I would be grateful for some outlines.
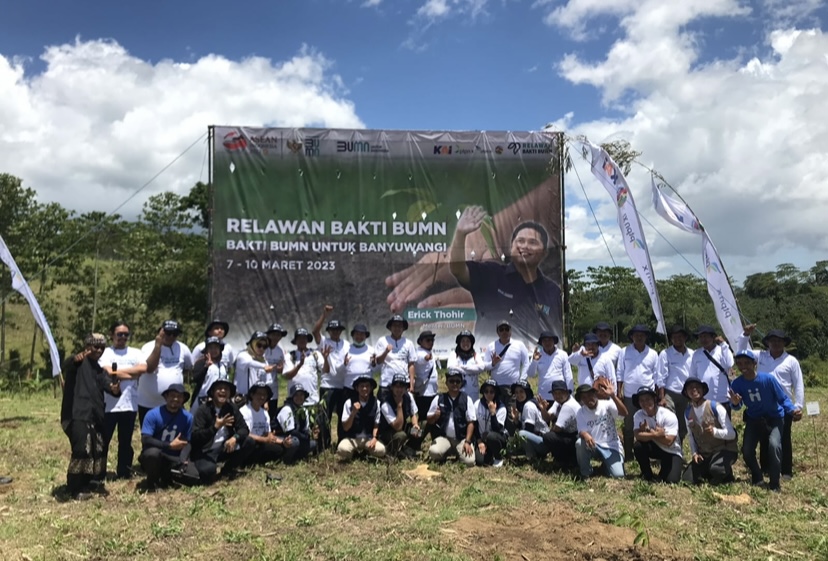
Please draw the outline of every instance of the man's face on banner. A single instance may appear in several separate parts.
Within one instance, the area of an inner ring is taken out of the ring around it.
[[[531,228],[525,228],[517,232],[511,246],[511,257],[513,262],[520,263],[524,263],[531,268],[536,268],[546,256],[546,250],[543,244],[540,233],[536,230]]]

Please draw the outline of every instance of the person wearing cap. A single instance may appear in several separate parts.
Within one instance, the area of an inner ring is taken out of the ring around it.
[[[678,439],[678,418],[670,409],[658,405],[658,395],[655,389],[643,385],[633,396],[633,404],[637,410],[633,418],[635,426],[633,451],[640,468],[642,478],[646,481],[654,481],[654,476],[650,462],[652,458],[660,462],[659,481],[667,483],[678,483],[681,478],[683,461],[681,445]]]
[[[207,391],[215,380],[221,378],[229,378],[228,369],[222,359],[224,342],[219,338],[213,336],[206,338],[201,359],[195,363],[193,373],[194,391],[190,405],[190,414],[195,415],[199,407],[208,399]]]
[[[795,421],[801,419],[802,411],[796,408],[788,395],[774,376],[768,373],[757,371],[757,357],[753,351],[745,349],[736,354],[735,361],[741,375],[734,379],[729,390],[730,402],[734,411],[745,408],[744,417],[745,429],[742,447],[743,459],[751,473],[753,485],[765,486],[764,476],[756,456],[756,446],[763,440],[768,451],[769,488],[774,491],[780,491],[782,445],[781,441],[785,415],[791,415]]]
[[[190,396],[182,384],[173,384],[163,393],[166,403],[149,411],[145,417],[141,430],[142,451],[139,457],[139,462],[146,476],[146,485],[148,489],[171,486],[174,479],[174,471],[182,482],[197,482],[200,476],[194,465],[189,460],[191,449],[190,441],[192,436],[193,416],[183,408]]]
[[[98,362],[106,347],[106,339],[102,334],[92,333],[85,338],[83,351],[65,360],[62,366],[61,379],[63,387],[63,396],[61,410],[61,425],[71,444],[71,457],[67,472],[67,489],[74,500],[87,500],[93,491],[105,493],[102,481],[95,480],[105,469],[103,455],[103,435],[105,420],[105,409],[104,392],[117,397],[120,393],[119,378],[130,379],[130,375],[116,372],[112,377],[108,376]]]
[[[718,336],[716,331],[711,325],[700,325],[694,333],[699,345],[693,354],[690,366],[690,376],[698,378],[706,382],[709,388],[709,392],[705,397],[722,404],[729,409],[728,389],[730,384],[730,376],[734,363],[733,353],[728,345],[722,338]]]
[[[468,330],[464,330],[457,335],[455,340],[456,346],[454,351],[449,356],[447,363],[447,368],[454,368],[461,371],[465,380],[464,390],[474,402],[479,398],[478,386],[479,382],[479,373],[486,371],[486,364],[474,349],[475,339],[474,335]],[[434,382],[436,394],[436,385],[437,379],[435,370]]]
[[[561,380],[553,381],[550,389],[553,400],[551,407],[539,397],[539,404],[545,422],[551,423],[550,430],[543,435],[544,447],[550,454],[554,461],[565,467],[577,466],[575,444],[578,438],[577,421],[577,413],[581,406],[574,398],[571,390],[565,382]]]
[[[144,345],[141,350],[146,358],[147,371],[139,378],[137,397],[139,422],[142,426],[146,413],[152,408],[164,405],[165,401],[161,394],[172,384],[184,384],[185,373],[193,368],[193,363],[190,349],[187,345],[178,340],[181,330],[177,321],[168,320],[163,322],[154,340]]]
[[[200,407],[194,416],[192,438],[192,451],[191,455],[202,482],[208,485],[216,480],[217,472],[217,463],[224,462],[221,472],[222,476],[232,480],[236,477],[238,469],[243,466],[254,450],[253,441],[249,439],[249,428],[239,410],[231,400],[236,393],[236,387],[228,378],[222,377],[214,381],[208,389],[209,400]]]
[[[413,391],[416,395],[429,396],[433,396],[437,394],[438,388],[438,379],[439,361],[432,351],[435,339],[435,334],[429,330],[425,330],[418,335],[417,340],[417,353],[414,368],[415,378]]]
[[[551,331],[544,331],[540,335],[527,372],[529,378],[538,377],[538,396],[548,400],[552,400],[551,387],[554,381],[563,381],[569,389],[573,389],[573,377],[567,353],[557,347],[559,340],[558,336]]]
[[[266,363],[265,351],[269,344],[268,335],[263,331],[254,331],[247,341],[245,350],[238,353],[235,362],[235,372],[234,381],[237,391],[236,395],[246,398],[250,388],[257,383],[264,383],[270,386],[274,386],[274,372],[277,366]]]
[[[266,364],[274,366],[271,373],[273,380],[271,387],[273,397],[271,399],[268,405],[268,411],[272,422],[279,410],[279,377],[283,376],[285,364],[285,355],[284,351],[279,344],[282,338],[287,335],[287,332],[280,323],[274,323],[269,326],[265,332],[268,339],[268,345],[264,353]]]
[[[463,377],[460,371],[451,369],[446,374],[447,392],[439,394],[433,399],[427,414],[427,422],[434,427],[434,439],[429,449],[429,456],[432,461],[439,462],[445,461],[449,456],[456,455],[461,462],[468,467],[475,466],[475,456],[473,444],[474,425],[476,420],[476,412],[473,401],[462,391]]]
[[[762,342],[766,349],[758,352],[758,363],[757,370],[770,373],[774,376],[786,392],[797,410],[802,410],[805,402],[803,376],[799,361],[785,351],[785,347],[791,344],[791,339],[784,331],[775,329],[770,331],[763,337]],[[783,480],[790,480],[793,475],[793,457],[791,431],[794,420],[793,415],[786,414],[782,434],[782,448],[781,471]],[[751,349],[750,338],[756,328],[755,324],[745,326],[742,336],[736,341],[737,351]],[[768,466],[766,450],[760,444],[760,464],[764,472]]]
[[[594,385],[580,385],[575,392],[575,399],[582,405],[576,416],[576,420],[579,436],[575,444],[577,460],[581,477],[585,479],[593,474],[591,459],[600,459],[608,475],[613,478],[624,478],[624,464],[623,447],[616,428],[618,418],[627,416],[627,409],[623,402],[613,390],[608,380],[599,377]]]
[[[106,348],[99,360],[99,364],[108,375],[112,376],[116,371],[131,376],[126,379],[120,379],[121,394],[117,398],[108,394],[104,394],[105,404],[104,457],[104,469],[105,471],[110,443],[117,427],[118,433],[118,454],[116,472],[117,478],[131,478],[134,455],[132,440],[138,408],[137,401],[137,378],[147,371],[145,359],[140,349],[127,346],[131,332],[130,326],[123,322],[115,322],[109,330],[112,345]]]
[[[598,322],[593,329],[593,333],[598,337],[599,343],[599,354],[605,354],[617,370],[618,367],[618,361],[622,348],[612,341],[613,330],[609,323],[605,322]]]
[[[291,465],[317,452],[317,446],[315,436],[317,429],[311,429],[310,420],[311,412],[303,406],[310,393],[300,384],[295,384],[288,389],[288,397],[273,423],[274,434],[283,438],[284,453],[282,457],[283,464]]]
[[[489,376],[497,382],[501,401],[508,403],[511,397],[510,390],[513,384],[526,380],[530,359],[528,351],[523,342],[512,338],[511,324],[505,320],[500,320],[496,327],[498,338],[485,347],[483,354],[487,369],[491,371]]]
[[[276,435],[271,428],[271,418],[264,406],[272,400],[272,389],[267,382],[258,381],[251,386],[248,392],[247,403],[239,410],[249,429],[249,439],[254,443],[254,448],[245,465],[263,464],[273,461],[277,461],[284,453],[283,443],[284,439]]]
[[[379,439],[385,446],[388,454],[393,457],[409,459],[416,457],[422,442],[422,431],[419,421],[419,410],[414,397],[409,391],[409,378],[403,374],[396,374],[392,381],[391,390],[380,405],[380,414]]]
[[[357,379],[353,385],[358,394],[357,400],[347,400],[344,405],[342,415],[343,434],[340,438],[336,453],[340,461],[350,461],[356,453],[364,452],[373,457],[378,458],[384,457],[386,453],[385,447],[378,437],[381,415],[379,402],[374,395],[377,384],[373,377],[363,377]]]
[[[381,367],[379,398],[383,399],[389,390],[394,374],[405,374],[409,376],[410,382],[409,390],[413,392],[416,378],[415,367],[418,354],[415,344],[402,335],[409,327],[408,321],[402,315],[393,315],[386,324],[386,328],[390,331],[389,335],[379,338],[374,347],[374,353],[376,357],[376,363]]]
[[[358,396],[357,392],[353,388],[354,383],[358,378],[366,376],[371,377],[379,370],[373,348],[367,344],[367,340],[370,335],[368,328],[363,324],[355,324],[350,332],[351,340],[348,353],[344,356],[344,399],[356,400]]]
[[[346,325],[336,319],[328,320],[326,328],[327,336],[323,338],[321,334],[321,328],[325,321],[333,310],[333,306],[326,304],[312,331],[317,346],[326,358],[322,369],[321,388],[321,399],[327,413],[325,423],[320,426],[321,433],[320,440],[325,443],[331,441],[330,430],[330,423],[335,413],[337,417],[337,433],[340,434],[342,430],[342,410],[346,400],[344,388],[345,370],[345,358],[349,352],[350,344],[341,337]]]
[[[512,421],[519,429],[517,433],[523,440],[523,446],[526,457],[531,460],[541,460],[547,453],[543,437],[549,430],[548,424],[545,420],[538,403],[534,398],[534,394],[531,387],[527,381],[521,381],[512,385],[511,392],[515,399],[515,404],[511,413]]]
[[[480,389],[480,397],[475,404],[477,422],[475,433],[476,446],[475,451],[475,464],[479,466],[488,465],[498,468],[503,466],[503,458],[502,451],[507,446],[508,434],[506,430],[507,410],[506,405],[500,400],[497,388],[497,382],[492,379],[486,379]]]
[[[647,345],[647,340],[650,332],[647,326],[640,324],[635,326],[628,331],[628,337],[632,344],[622,349],[618,357],[618,364],[616,376],[618,396],[623,399],[629,414],[625,416],[623,429],[625,458],[632,459],[634,435],[634,413],[639,409],[634,398],[638,389],[642,387],[655,388],[657,376],[658,353]]]
[[[314,407],[319,403],[319,395],[318,391],[319,377],[325,363],[325,359],[321,353],[315,350],[311,350],[308,346],[312,336],[306,328],[297,328],[291,343],[297,348],[290,352],[291,367],[285,370],[284,375],[288,380],[288,392],[295,384],[301,384],[304,390],[309,393],[304,405],[309,408]]]
[[[687,433],[687,428],[684,413],[688,405],[688,401],[683,391],[685,381],[689,378],[693,351],[685,345],[691,334],[682,326],[676,325],[670,328],[668,335],[671,345],[660,353],[657,366],[657,381],[659,405],[670,408],[678,417],[679,427],[679,443],[682,444]]]
[[[234,348],[223,339],[228,335],[230,327],[228,323],[218,319],[214,319],[206,326],[204,335],[205,339],[198,343],[192,350],[192,359],[194,366],[204,357],[205,343],[206,339],[210,337],[215,337],[222,341],[223,347],[221,361],[228,370],[234,364],[236,357]]]
[[[725,483],[733,481],[732,467],[738,456],[737,436],[726,410],[721,404],[705,399],[709,389],[706,383],[699,379],[691,377],[685,381],[682,391],[688,403],[684,415],[689,432],[689,443],[691,454],[691,461],[684,473],[683,479],[689,483],[698,484],[703,478],[707,478],[713,484]]]
[[[572,353],[568,358],[570,365],[577,367],[578,385],[592,385],[599,377],[608,380],[615,393],[617,390],[616,369],[608,353],[601,354],[598,336],[593,333],[587,333],[584,337],[582,344],[574,343]]]

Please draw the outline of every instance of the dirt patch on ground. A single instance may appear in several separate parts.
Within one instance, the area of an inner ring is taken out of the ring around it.
[[[572,561],[581,559],[595,561],[686,561],[690,557],[650,538],[649,546],[633,546],[637,532],[630,528],[615,526],[592,520],[584,520],[584,516],[562,505],[549,506],[537,505],[525,510],[508,512],[494,520],[483,517],[464,517],[458,520],[447,530],[455,544],[461,545],[465,552],[482,559],[494,559],[496,555],[505,560],[546,561]]]

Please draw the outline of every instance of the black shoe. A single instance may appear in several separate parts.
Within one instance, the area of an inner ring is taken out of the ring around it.
[[[12,483],[14,478],[3,476],[1,477],[0,478],[0,485],[7,485]]]
[[[94,495],[90,492],[86,491],[82,491],[76,493],[72,495],[72,499],[76,501],[86,501],[92,499]]]

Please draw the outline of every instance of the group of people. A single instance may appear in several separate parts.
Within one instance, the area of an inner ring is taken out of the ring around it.
[[[428,458],[439,463],[453,456],[466,465],[502,466],[507,448],[536,462],[546,457],[586,478],[593,474],[592,460],[599,460],[612,478],[625,476],[625,461],[637,460],[644,480],[725,482],[733,479],[732,466],[739,455],[730,411],[745,409],[742,453],[754,482],[778,490],[782,477],[792,477],[791,423],[800,419],[804,396],[801,371],[795,358],[784,352],[791,340],[781,331],[771,331],[762,339],[767,349],[757,353],[749,348],[754,326],[747,326],[734,354],[711,326],[701,326],[693,333],[700,346],[695,352],[685,345],[692,335],[682,327],[670,329],[670,346],[659,354],[648,346],[649,329],[641,324],[629,330],[630,345],[622,348],[613,342],[611,326],[601,322],[566,354],[556,333],[542,331],[532,350],[513,336],[509,321],[497,322],[495,340],[478,351],[473,333],[459,332],[445,372],[446,391],[438,391],[440,362],[432,351],[436,335],[425,329],[413,341],[405,337],[409,322],[397,314],[386,322],[387,333],[370,346],[367,326],[354,324],[346,341],[344,323],[330,318],[333,308],[326,305],[312,330],[296,329],[287,352],[280,345],[287,332],[279,323],[252,334],[238,354],[225,339],[231,326],[217,319],[207,325],[204,339],[191,351],[179,338],[181,330],[176,321],[165,321],[154,339],[139,349],[128,346],[132,330],[124,321],[111,326],[109,344],[101,333],[87,336],[83,351],[63,363],[64,398],[60,419],[73,449],[67,477],[68,491],[78,500],[103,492],[109,444],[118,430],[116,477],[131,478],[134,458],[132,439],[137,416],[141,434],[140,463],[149,489],[177,483],[211,483],[219,477],[234,479],[243,467],[275,461],[291,464],[330,448],[343,463],[359,456],[416,458],[429,438]],[[684,469],[683,439],[689,439],[689,465]],[[286,379],[288,396],[280,401],[280,382]],[[193,392],[187,391],[184,379],[192,372]],[[657,476],[652,472],[651,459],[661,463]],[[742,374],[731,381],[734,364]],[[623,439],[615,425],[623,420]],[[537,378],[536,393],[528,379]]]

